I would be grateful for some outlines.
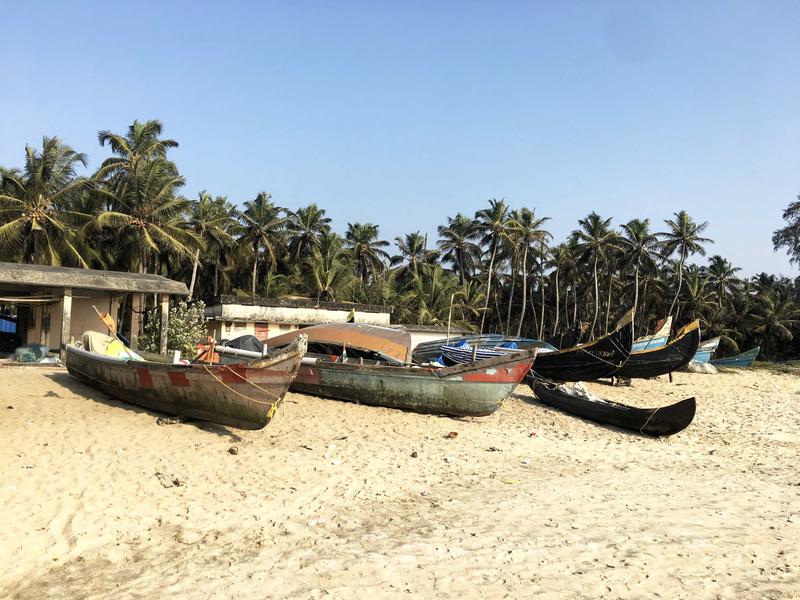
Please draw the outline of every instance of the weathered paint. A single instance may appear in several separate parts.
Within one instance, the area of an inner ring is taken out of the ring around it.
[[[496,358],[482,362],[491,364],[482,367],[481,362],[470,365],[460,365],[458,369],[448,369],[327,362],[322,358],[315,365],[302,365],[291,387],[293,391],[371,405],[410,410],[418,412],[462,416],[485,416],[497,410],[503,400],[510,395],[532,366],[535,351],[522,357],[506,359],[506,366],[498,366]]]
[[[168,413],[245,429],[260,429],[269,423],[271,407],[282,399],[297,371],[306,347],[306,338],[300,338],[295,344],[247,365],[176,365],[168,363],[122,361],[89,352],[70,344],[67,349],[67,369],[73,376],[119,399],[148,408]]]

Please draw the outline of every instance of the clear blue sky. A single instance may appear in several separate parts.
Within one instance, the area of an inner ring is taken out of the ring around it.
[[[100,128],[122,132],[133,119],[159,118],[181,146],[173,155],[186,179],[186,196],[205,188],[239,203],[266,189],[279,204],[293,209],[314,201],[327,209],[339,232],[351,221],[377,221],[386,239],[417,229],[434,235],[437,226],[459,211],[471,214],[492,197],[504,197],[513,207],[530,206],[552,219],[548,228],[561,240],[592,209],[620,223],[637,216],[651,218],[657,231],[674,210],[686,209],[696,220],[709,220],[710,252],[725,255],[748,274],[764,270],[796,276],[785,255],[772,253],[771,232],[782,224],[781,211],[800,191],[800,2],[497,2],[360,2],[210,3],[24,2],[0,0],[5,20],[0,42],[0,165],[21,166],[25,143],[39,145],[42,135],[56,135],[90,157],[92,169],[107,155],[95,138]]]

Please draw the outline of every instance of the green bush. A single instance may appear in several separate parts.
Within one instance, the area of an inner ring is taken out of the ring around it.
[[[204,313],[205,305],[201,300],[192,303],[182,300],[170,305],[167,332],[167,345],[168,353],[179,349],[184,357],[191,358],[196,355],[196,345],[207,338],[207,327]],[[160,312],[158,308],[148,310],[145,316],[144,330],[139,342],[139,349],[144,352],[158,352],[160,348]]]

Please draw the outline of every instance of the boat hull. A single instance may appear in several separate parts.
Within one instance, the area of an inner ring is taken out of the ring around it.
[[[66,366],[72,376],[120,400],[157,411],[244,429],[260,429],[267,425],[275,413],[275,407],[282,400],[298,370],[305,348],[305,338],[296,343],[257,361],[232,365],[178,365],[157,362],[120,360],[93,353],[71,345],[67,347]]]
[[[741,354],[726,358],[712,360],[711,364],[715,366],[730,367],[737,367],[744,368],[752,366],[760,351],[760,347],[756,347]]]
[[[614,426],[652,436],[672,435],[686,428],[693,420],[696,410],[695,398],[689,398],[668,406],[656,408],[638,408],[607,400],[599,402],[563,392],[551,384],[537,382],[534,386],[534,393],[541,402],[573,415],[602,424]]]
[[[632,338],[632,322],[628,320],[613,332],[592,342],[569,349],[539,355],[528,377],[528,383],[532,385],[536,378],[554,381],[587,381],[611,376],[625,363],[629,356]]]
[[[329,362],[319,358],[315,364],[302,364],[290,390],[308,394],[369,405],[451,416],[485,416],[495,412],[521,381],[530,368],[536,353],[524,353],[519,359],[505,357],[439,369],[420,367],[376,365],[342,362]]]
[[[700,336],[699,322],[695,321],[679,331],[675,339],[664,347],[637,352],[632,352],[626,362],[614,375],[619,377],[632,378],[648,378],[666,374],[680,369],[689,363],[697,352]]]

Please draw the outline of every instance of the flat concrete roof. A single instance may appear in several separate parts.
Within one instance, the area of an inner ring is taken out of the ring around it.
[[[58,267],[0,262],[0,288],[16,289],[35,288],[66,288],[109,291],[132,293],[165,293],[173,295],[188,295],[188,289],[185,283],[172,280],[153,274],[144,274],[113,271],[95,270],[67,267]]]
[[[232,305],[273,307],[334,310],[347,311],[354,309],[361,312],[383,313],[390,314],[392,311],[391,307],[379,305],[350,303],[346,302],[327,302],[304,298],[280,298],[244,297],[228,295],[223,295],[204,299],[207,308],[217,305]]]

